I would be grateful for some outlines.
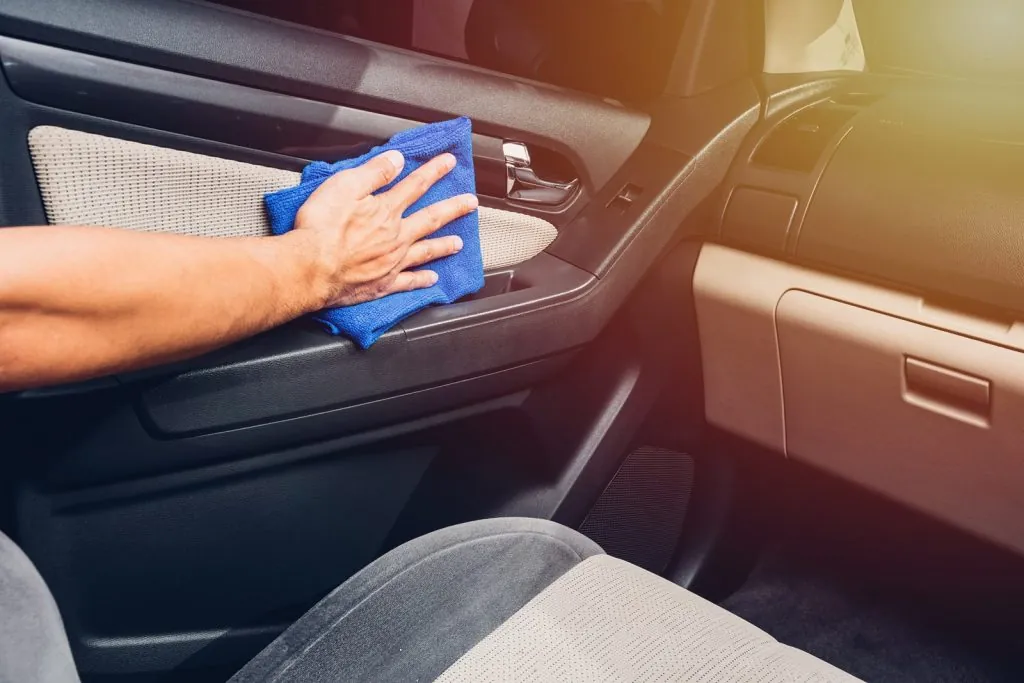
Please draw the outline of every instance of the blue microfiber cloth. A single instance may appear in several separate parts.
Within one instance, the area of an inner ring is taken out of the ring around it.
[[[456,166],[405,212],[404,217],[436,202],[464,193],[475,193],[475,177],[473,165],[471,123],[466,117],[402,131],[386,143],[359,157],[330,164],[318,161],[305,166],[299,185],[265,195],[265,202],[273,234],[280,235],[292,230],[297,211],[318,186],[335,173],[363,164],[371,158],[390,150],[398,150],[404,155],[405,165],[397,179],[378,192],[385,191],[435,156],[448,152],[456,157]],[[484,286],[483,264],[480,245],[478,213],[474,211],[440,228],[431,237],[458,235],[463,241],[463,249],[456,254],[442,258],[423,267],[437,272],[438,281],[430,288],[392,294],[377,300],[346,307],[323,310],[314,317],[333,334],[345,334],[365,350],[389,329],[406,317],[433,304],[447,304],[479,290]]]

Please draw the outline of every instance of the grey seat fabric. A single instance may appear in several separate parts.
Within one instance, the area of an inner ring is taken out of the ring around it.
[[[0,532],[0,683],[78,683],[79,680],[57,607],[48,589],[32,563],[12,541]]]
[[[320,602],[232,678],[231,683],[335,683],[339,681],[505,681],[752,681],[758,683],[852,683],[856,679],[805,653],[786,647],[742,619],[655,575],[604,554],[597,545],[579,533],[550,522],[531,519],[497,519],[468,523],[434,532],[391,551],[352,577]],[[78,679],[55,603],[30,561],[7,539],[0,534],[0,683],[76,683]]]
[[[484,681],[491,683],[562,683],[566,681],[712,681],[719,683],[856,683],[855,678],[809,654],[781,644],[766,633],[725,610],[664,579],[628,563],[606,555],[593,556],[570,570],[461,658],[438,679],[438,683],[466,683]]]
[[[407,543],[378,559],[332,592],[231,679],[231,683],[335,683],[339,681],[431,681],[559,577],[589,557],[603,552],[594,542],[568,528],[542,520],[508,518],[473,522],[443,529]]]
[[[554,523],[533,519],[494,519],[450,527],[409,542],[373,562],[326,597],[232,678],[234,683],[432,680],[561,575],[587,558],[602,552],[599,546],[582,535]],[[9,538],[0,533],[0,683],[78,683],[79,679],[56,604],[44,582],[28,558]]]

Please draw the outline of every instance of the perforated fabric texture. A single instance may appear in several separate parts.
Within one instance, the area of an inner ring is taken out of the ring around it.
[[[616,558],[602,555],[591,557],[566,573],[456,662],[436,680],[446,683],[479,682],[580,682],[614,681],[649,682],[702,681],[720,683],[854,683],[859,680],[804,652],[783,645],[764,632],[723,609],[655,575]]]
[[[263,207],[263,193],[298,184],[298,173],[48,126],[33,128],[29,134],[29,146],[48,221],[52,224],[101,225],[137,230],[223,237],[269,235],[270,231]]]
[[[609,554],[656,573],[662,572],[670,562],[683,529],[694,481],[694,459],[686,453],[652,447],[641,447],[629,454],[587,515],[578,530],[596,542]]]
[[[27,138],[48,221],[52,224],[99,225],[144,231],[165,232],[212,237],[263,236],[271,233],[264,209],[263,194],[299,183],[299,173],[50,126],[33,127]],[[484,268],[490,270],[511,266],[536,256],[558,236],[553,224],[529,215],[481,207],[479,219]]]
[[[483,206],[480,210],[479,223],[481,246],[485,270],[492,270],[511,266],[528,260],[545,249],[557,237],[557,229],[550,223],[537,217]]]

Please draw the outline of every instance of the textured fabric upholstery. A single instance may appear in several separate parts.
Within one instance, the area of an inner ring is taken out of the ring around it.
[[[297,173],[50,126],[32,128],[28,136],[29,147],[47,218],[51,224],[102,225],[137,230],[221,237],[254,236],[271,234],[263,206],[263,193],[292,186],[300,179]]]
[[[47,587],[30,561],[12,541],[0,532],[0,683],[75,683],[79,680],[57,607]]]
[[[298,184],[299,173],[49,126],[38,126],[29,132],[29,146],[48,221],[52,224],[104,225],[129,229],[219,237],[270,235],[270,228],[263,206],[263,194]],[[479,210],[481,250],[486,271],[518,264],[540,253],[558,236],[554,226],[541,218],[481,206]]]
[[[529,260],[545,249],[557,237],[557,232],[552,224],[538,217],[497,209],[483,207],[479,210],[480,216],[480,238],[485,270],[493,270],[508,267]]]
[[[599,547],[581,534],[551,522],[531,519],[497,519],[467,523],[429,534],[389,552],[337,588],[234,676],[230,683],[336,683],[340,681],[440,681],[444,683],[480,682],[703,681],[722,683],[856,683],[857,679],[805,653],[781,644],[762,631],[721,608],[649,572],[603,554]],[[76,671],[55,603],[40,577],[22,552],[0,534],[0,683],[78,683]]]
[[[439,683],[503,682],[684,681],[713,681],[717,683],[854,683],[857,679],[808,654],[780,644],[769,635],[723,609],[651,573],[608,555],[591,557],[570,570],[453,665],[438,679]]]
[[[592,541],[560,525],[540,520],[515,518],[479,521],[443,529],[410,542],[381,557],[330,594],[231,679],[233,683],[335,683],[339,681],[430,681],[566,571],[602,550]]]

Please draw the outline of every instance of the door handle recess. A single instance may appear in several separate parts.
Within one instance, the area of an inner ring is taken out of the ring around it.
[[[563,182],[550,181],[541,179],[532,168],[532,160],[527,146],[522,142],[504,141],[503,146],[507,178],[506,195],[508,199],[524,202],[552,206],[564,204],[574,195],[579,185],[579,179]]]
[[[991,381],[970,375],[923,360],[907,356],[904,362],[905,384],[905,400],[913,405],[979,426],[987,426],[991,403]]]

